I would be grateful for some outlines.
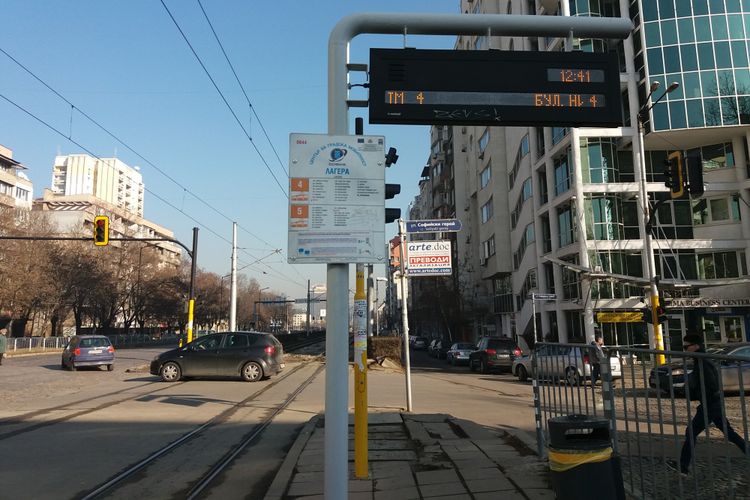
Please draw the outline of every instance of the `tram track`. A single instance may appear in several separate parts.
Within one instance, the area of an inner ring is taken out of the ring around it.
[[[95,487],[75,497],[81,500],[90,500],[109,497],[117,493],[119,488],[128,486],[129,480],[138,481],[148,480],[149,474],[142,474],[143,471],[171,453],[175,453],[182,447],[202,436],[206,438],[205,434],[222,423],[226,422],[240,410],[248,408],[252,402],[256,402],[266,393],[310,365],[310,363],[301,363],[295,367],[285,376],[273,381],[258,391],[199,425],[153,452],[145,458],[127,466],[121,471]],[[192,499],[197,498],[213,484],[220,475],[230,467],[238,456],[257,440],[279,414],[285,410],[316,378],[323,370],[325,365],[321,364],[279,403],[268,408],[265,416],[258,422],[251,425],[249,430],[242,435],[241,439],[231,444],[219,459],[204,465],[205,472],[189,483],[187,491],[183,488],[180,492],[172,492],[171,498],[183,498]]]

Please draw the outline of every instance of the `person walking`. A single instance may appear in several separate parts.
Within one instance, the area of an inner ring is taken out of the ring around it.
[[[679,464],[673,460],[666,461],[668,467],[684,475],[688,474],[693,455],[697,436],[706,429],[711,422],[724,433],[728,440],[734,444],[747,456],[748,444],[731,426],[724,414],[721,399],[721,388],[719,382],[719,374],[717,368],[709,359],[698,357],[693,360],[693,369],[688,375],[687,394],[691,400],[701,401],[691,422],[687,427],[685,433],[685,441],[681,450]],[[685,352],[705,353],[702,336],[695,333],[688,333],[683,340],[683,347]]]
[[[594,341],[590,344],[594,347],[590,351],[593,355],[594,359],[590,359],[592,370],[591,381],[593,387],[601,376],[601,362],[606,358],[602,348],[604,344],[603,337],[600,333],[596,333]]]
[[[7,337],[6,339],[7,330],[6,328],[2,328],[1,330],[0,328],[0,365],[2,365],[5,354],[7,347]]]

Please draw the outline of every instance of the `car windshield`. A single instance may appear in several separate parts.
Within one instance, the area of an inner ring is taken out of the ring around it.
[[[456,344],[456,349],[463,350],[472,350],[476,347],[472,344],[466,343],[460,343]]]
[[[80,342],[80,347],[90,348],[93,347],[109,347],[110,343],[109,339],[105,338],[83,338]]]

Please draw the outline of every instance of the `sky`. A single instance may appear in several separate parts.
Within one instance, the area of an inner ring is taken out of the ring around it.
[[[141,167],[145,188],[144,217],[173,231],[176,238],[190,247],[193,227],[199,227],[198,267],[223,276],[231,271],[232,221],[238,223],[238,272],[287,297],[303,298],[308,283],[325,285],[325,264],[287,264],[288,184],[289,133],[327,133],[327,47],[330,30],[346,15],[365,12],[459,13],[459,0],[347,0],[262,2],[247,0],[3,0],[0,42],[0,143],[13,151],[13,158],[25,165],[37,199],[49,185],[55,155],[87,153],[103,158],[116,157],[129,165]],[[400,160],[386,172],[387,183],[400,183],[403,191],[386,206],[401,208],[403,218],[418,191],[418,180],[430,153],[429,128],[424,126],[368,125],[367,109],[353,109],[349,114],[352,134],[355,116],[365,117],[364,134],[385,135],[386,148],[396,146]],[[454,36],[359,35],[351,42],[350,63],[368,63],[369,48],[454,48]],[[396,224],[386,226],[386,240],[397,234]],[[351,83],[364,83],[364,73],[352,73]],[[366,92],[356,88],[350,97],[366,100]],[[375,274],[384,276],[384,265],[375,265]],[[216,43],[211,24],[222,45]]]

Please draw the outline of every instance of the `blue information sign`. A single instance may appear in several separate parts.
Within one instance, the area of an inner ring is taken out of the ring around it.
[[[435,220],[421,220],[405,221],[406,229],[406,233],[414,233],[427,232],[431,233],[440,232],[459,232],[462,228],[462,224],[460,220],[456,219],[439,219]]]

